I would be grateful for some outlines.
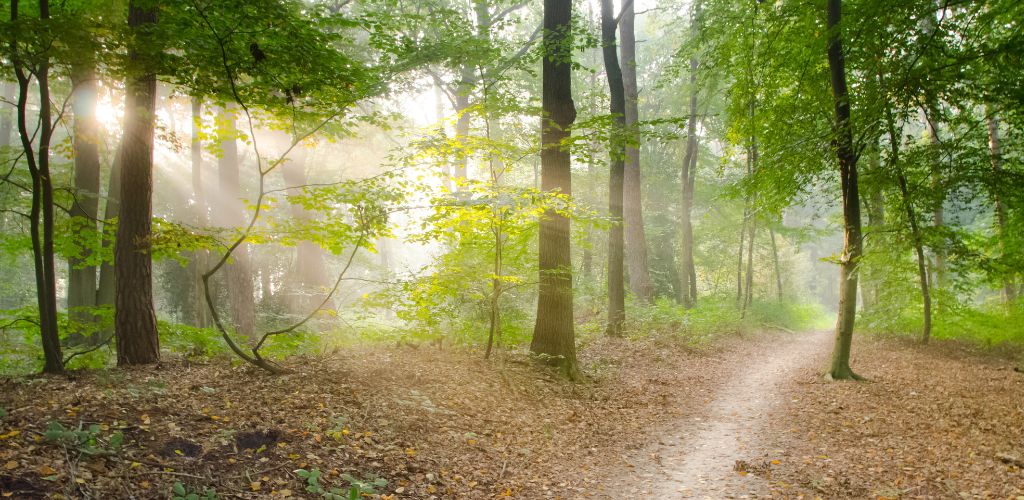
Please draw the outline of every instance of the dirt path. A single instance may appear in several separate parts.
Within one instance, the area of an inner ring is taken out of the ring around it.
[[[751,468],[771,463],[773,452],[781,456],[783,450],[764,450],[761,436],[769,427],[771,413],[784,403],[780,388],[796,374],[811,366],[824,368],[831,345],[830,331],[797,335],[771,343],[758,343],[760,349],[742,350],[726,357],[726,361],[735,363],[735,371],[715,388],[706,402],[706,408],[697,416],[685,417],[667,425],[663,430],[663,438],[640,453],[634,470],[620,486],[635,495],[650,498],[744,498],[771,494],[769,484],[757,475],[737,472],[737,461],[747,462]]]

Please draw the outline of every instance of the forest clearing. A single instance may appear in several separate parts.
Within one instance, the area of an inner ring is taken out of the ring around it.
[[[189,492],[211,488],[222,498],[283,498],[307,496],[307,482],[292,471],[321,470],[323,487],[349,485],[349,478],[389,480],[383,498],[731,498],[754,497],[819,498],[1014,498],[1024,493],[1024,477],[1019,460],[1022,376],[1007,359],[947,342],[924,349],[900,339],[858,341],[865,373],[876,381],[855,385],[826,383],[819,374],[828,354],[828,333],[810,334],[768,333],[725,339],[704,348],[684,348],[675,339],[598,339],[580,350],[580,363],[593,378],[583,383],[570,383],[553,371],[538,371],[521,351],[487,363],[471,352],[408,347],[376,347],[306,359],[296,373],[275,378],[222,364],[175,361],[157,369],[140,368],[109,375],[86,373],[71,380],[43,378],[4,382],[5,403],[11,410],[5,419],[0,488],[16,497],[165,498],[177,481],[189,485]],[[39,442],[51,421],[80,421],[101,426],[98,448],[115,430],[125,434],[124,451],[112,457]],[[936,368],[955,377],[930,378]]]
[[[1024,75],[1024,2],[1015,0],[78,0],[10,0],[0,15],[0,498],[123,499],[686,498],[968,498],[1024,500]]]

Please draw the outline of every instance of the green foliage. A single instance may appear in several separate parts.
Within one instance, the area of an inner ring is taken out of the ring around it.
[[[91,424],[87,426],[81,423],[75,428],[68,428],[56,421],[49,421],[42,437],[49,443],[60,445],[84,455],[93,456],[100,456],[115,455],[119,453],[124,444],[125,435],[120,431],[106,432],[100,424]]]
[[[219,498],[216,493],[215,489],[203,487],[201,490],[197,489],[193,490],[187,487],[179,481],[176,481],[172,487],[172,500],[215,500]]]
[[[698,346],[705,345],[723,335],[752,333],[765,329],[784,329],[794,331],[825,328],[830,325],[830,318],[820,306],[800,301],[776,301],[755,299],[744,317],[736,306],[735,297],[721,296],[700,297],[695,308],[688,310],[670,300],[660,299],[652,306],[646,308],[632,301],[628,303],[626,331],[629,336],[642,337],[651,335],[677,338],[686,343]]]
[[[329,500],[355,500],[361,498],[364,494],[369,495],[377,494],[379,489],[384,487],[389,483],[385,479],[370,475],[363,479],[358,478],[349,474],[342,474],[340,478],[350,484],[347,490],[335,487],[326,487],[320,483],[321,473],[319,469],[306,470],[298,469],[293,472],[301,478],[306,480],[306,491],[315,495],[319,495],[323,498]]]

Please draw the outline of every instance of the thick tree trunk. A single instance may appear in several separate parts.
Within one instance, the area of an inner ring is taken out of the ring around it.
[[[52,131],[48,59],[38,64],[33,72],[27,74],[18,53],[16,42],[11,43],[11,57],[18,82],[17,120],[19,134],[32,181],[32,194],[30,216],[30,237],[32,244],[41,340],[44,356],[43,373],[61,373],[64,369],[57,320],[56,286],[53,239],[54,221],[52,181],[49,166],[50,142],[52,138]],[[28,97],[32,73],[36,76],[39,94],[39,125],[30,131],[27,118]],[[46,0],[39,2],[41,20],[49,19],[49,6]],[[11,2],[11,23],[17,23],[19,2],[15,0]],[[32,136],[38,133],[38,149],[33,149]]]
[[[121,148],[121,179],[120,200],[123,209],[120,213],[115,249],[115,334],[117,338],[118,365],[148,364],[159,361],[159,344],[152,290],[152,263],[150,249],[152,230],[153,152],[156,98],[156,78],[149,66],[149,58],[139,53],[140,49],[149,52],[153,48],[145,47],[144,40],[148,38],[146,25],[156,24],[156,11],[152,8],[141,8],[133,1],[129,1],[128,27],[134,32],[139,45],[131,48],[129,67],[131,76],[126,83],[126,100],[123,138]]]
[[[223,109],[221,122],[224,129],[220,131],[222,138],[221,144],[222,154],[218,160],[218,169],[220,190],[223,198],[223,207],[219,211],[220,215],[219,226],[239,228],[246,224],[245,208],[241,192],[237,142],[236,117],[233,109]],[[255,297],[249,244],[242,243],[232,254],[233,261],[226,265],[226,275],[228,299],[236,334],[251,340],[255,333]]]
[[[571,91],[571,36],[572,0],[544,0],[544,45],[546,53],[542,63],[542,104],[544,116],[542,120],[541,183],[544,191],[557,191],[569,197],[572,193],[569,149],[562,146],[562,141],[568,138],[576,113]],[[562,367],[571,378],[577,374],[574,332],[570,230],[570,219],[549,210],[541,218],[539,232],[539,284],[538,307],[531,351]]]
[[[635,15],[633,4],[629,3],[623,11],[620,20],[622,75],[625,97],[624,127],[628,138],[625,147],[625,157],[623,195],[623,219],[625,231],[625,246],[627,258],[630,289],[637,298],[644,303],[649,304],[653,301],[653,286],[651,279],[648,258],[647,240],[644,227],[642,185],[639,147],[640,143],[636,52],[635,29]]]
[[[192,118],[191,133],[191,164],[192,184],[194,200],[193,211],[193,221],[200,229],[208,225],[208,211],[203,180],[203,160],[201,136],[202,106],[203,100],[199,97],[193,97],[191,101],[191,114]],[[192,297],[193,325],[200,328],[206,328],[212,325],[209,311],[204,296],[204,289],[201,276],[206,272],[209,265],[209,253],[206,249],[194,252],[190,263],[193,286]]]
[[[1002,168],[1002,156],[1000,146],[999,123],[997,116],[991,115],[987,120],[987,124],[992,172],[995,177],[995,181],[999,183],[999,178]],[[997,190],[993,190],[992,195],[1000,250],[1004,257],[1006,253],[1005,244],[1008,222],[1006,209]],[[1008,304],[1013,303],[1017,297],[1017,289],[1013,274],[1007,271],[1003,279],[1003,299]]]
[[[625,95],[622,74],[619,64],[616,43],[617,24],[611,0],[601,0],[601,23],[603,55],[610,96],[610,111],[613,118],[613,125],[609,135],[610,166],[609,187],[609,216],[613,224],[609,231],[608,254],[608,319],[606,334],[620,337],[625,319],[624,261],[623,212],[623,196],[625,140],[624,134],[625,114]]]
[[[858,262],[862,254],[861,220],[856,157],[854,149],[850,104],[847,87],[844,55],[842,46],[841,21],[841,0],[827,0],[827,20],[829,32],[828,49],[828,58],[835,115],[835,149],[840,171],[843,211],[844,233],[844,245],[841,261],[838,316],[832,362],[828,374],[833,379],[860,379],[850,368],[849,364],[855,322],[858,282]]]
[[[99,127],[96,117],[97,83],[93,67],[74,68],[72,76],[74,91],[72,98],[73,121],[74,179],[74,197],[69,216],[77,219],[75,226],[83,229],[78,237],[84,239],[98,238],[97,227],[100,184]],[[82,261],[89,257],[91,248],[100,242],[83,241],[83,255],[68,258],[69,275],[67,297],[68,312],[71,319],[90,333],[94,330],[92,308],[96,307],[97,289],[97,270],[95,266],[83,265]]]

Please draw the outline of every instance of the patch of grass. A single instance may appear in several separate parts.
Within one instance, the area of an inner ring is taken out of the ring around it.
[[[1024,344],[1024,301],[1020,301],[1008,306],[1001,303],[974,305],[954,303],[941,310],[937,308],[933,310],[932,337],[936,339],[950,339],[967,341],[980,346],[994,347],[1008,344],[1020,346]],[[861,327],[866,331],[878,335],[920,337],[923,330],[923,317],[920,306],[916,304],[909,304],[898,309],[889,308],[862,313],[859,319]]]

